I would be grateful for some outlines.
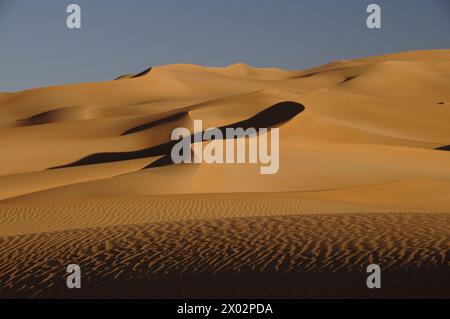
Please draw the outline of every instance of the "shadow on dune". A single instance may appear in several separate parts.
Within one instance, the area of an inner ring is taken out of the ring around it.
[[[288,121],[306,109],[304,106],[295,102],[282,102],[272,106],[249,119],[218,128],[226,139],[226,129],[230,128],[233,129],[242,128],[245,130],[249,128],[270,128]],[[164,155],[164,156],[143,169],[167,166],[173,164],[170,151]],[[204,132],[191,135],[191,140],[203,140],[201,136],[197,136],[202,134]],[[238,135],[237,138],[245,137],[243,135]]]
[[[172,164],[170,153],[173,146],[180,141],[176,141],[169,141],[166,143],[141,150],[128,152],[114,152],[93,154],[75,162],[66,165],[50,168],[51,169],[56,169],[70,167],[89,165],[138,159],[159,156],[164,157],[145,168],[153,168]],[[278,126],[290,120],[300,113],[304,111],[305,107],[299,103],[290,101],[286,101],[274,105],[270,107],[250,118],[239,122],[218,128],[223,134],[229,128],[242,128],[245,130],[249,128],[254,128],[258,130],[260,128],[269,128]],[[173,120],[173,116],[182,116],[179,114],[170,116],[171,119],[166,118],[131,129],[122,135],[130,134],[147,128],[156,126],[169,120]],[[196,135],[192,134],[191,140],[195,139]]]
[[[151,72],[152,68],[152,67],[149,68],[141,72],[134,75],[122,75],[114,79],[115,81],[119,80],[130,79],[138,78],[143,76]]]
[[[21,127],[24,126],[32,126],[46,124],[51,123],[57,121],[58,115],[58,110],[51,110],[41,113],[37,114],[28,118],[16,121],[16,124]]]
[[[188,114],[187,112],[178,112],[178,113],[159,119],[133,128],[128,130],[121,135],[123,136],[133,134],[142,131],[156,126],[162,124],[169,122],[175,121],[179,119]]]
[[[291,79],[309,78],[310,77],[314,76],[322,72],[312,72],[310,73],[304,74],[297,76],[292,77]]]
[[[342,84],[350,81],[356,78],[356,76],[350,76],[344,79],[344,80],[340,82]]]
[[[450,151],[450,145],[448,145],[446,146],[441,147],[435,149],[437,150],[446,151]]]
[[[81,113],[66,113],[70,108],[66,108],[64,109],[60,109],[52,110],[37,114],[28,118],[16,121],[15,125],[20,127],[29,126],[33,126],[53,123],[60,122],[64,120],[69,121],[77,120],[92,119],[99,118],[99,116],[93,117],[88,118]],[[155,126],[180,119],[184,116],[187,115],[187,111],[179,112],[171,112],[161,113],[156,116],[152,116],[153,120],[151,122],[138,126],[134,128],[130,129],[122,134],[122,136],[132,134]]]
[[[132,78],[136,78],[141,77],[151,72],[152,68],[152,67],[149,68],[131,77]]]

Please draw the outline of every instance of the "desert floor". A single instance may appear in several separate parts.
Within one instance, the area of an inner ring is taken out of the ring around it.
[[[205,298],[270,297],[274,298],[359,297],[450,297],[450,50],[408,52],[333,63],[303,71],[289,71],[271,68],[254,68],[242,63],[223,68],[182,65],[157,66],[140,73],[122,76],[113,81],[65,85],[0,94],[0,250],[0,297],[73,298],[82,297]],[[176,127],[193,128],[193,120],[203,119],[204,127],[224,128],[239,125],[280,128],[280,166],[277,175],[260,175],[260,164],[174,164],[167,160],[172,146],[170,136]],[[66,265],[79,264],[82,270],[82,289],[70,290],[65,287]],[[366,287],[366,267],[374,262],[382,267],[382,289],[371,290]]]

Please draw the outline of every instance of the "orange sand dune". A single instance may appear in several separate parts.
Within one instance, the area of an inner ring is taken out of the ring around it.
[[[291,71],[272,68],[256,68],[240,63],[223,68],[179,64],[152,67],[140,73],[125,75],[111,81],[47,87],[12,93],[0,93],[0,184],[0,239],[2,243],[0,267],[0,296],[66,296],[56,282],[64,264],[77,261],[84,265],[92,285],[103,295],[113,294],[155,296],[155,290],[147,290],[135,283],[132,290],[122,290],[104,282],[107,277],[121,287],[129,280],[141,279],[164,285],[159,273],[167,274],[175,290],[164,292],[165,296],[177,296],[176,276],[204,271],[210,275],[220,273],[218,282],[223,285],[242,272],[275,275],[280,272],[296,273],[292,280],[316,280],[315,272],[324,272],[326,277],[338,270],[358,274],[366,264],[378,261],[403,279],[402,267],[409,269],[425,284],[412,295],[419,296],[430,289],[426,283],[439,281],[441,271],[449,268],[450,228],[450,151],[450,49],[398,53],[349,61],[338,61],[303,71]],[[177,127],[193,128],[195,120],[202,120],[204,127],[223,128],[243,125],[280,128],[280,165],[277,175],[260,175],[260,164],[173,164],[167,160],[172,146],[171,133]],[[365,296],[364,291],[342,294],[334,292],[329,296]],[[320,296],[320,290],[310,295],[304,290],[290,296]],[[179,281],[195,286],[194,282],[181,276]],[[274,284],[274,293],[287,287]],[[123,247],[113,247],[124,237]],[[436,296],[450,296],[438,289]],[[183,297],[198,291],[187,289]],[[80,296],[90,296],[90,289]],[[33,278],[32,269],[40,275]],[[402,296],[401,290],[391,296]]]

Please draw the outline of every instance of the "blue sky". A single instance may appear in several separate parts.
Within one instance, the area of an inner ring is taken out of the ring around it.
[[[440,48],[450,48],[450,0],[387,0],[383,1],[347,0],[129,0],[38,0],[0,0],[0,91],[12,91],[55,84],[107,80],[112,79],[122,74],[138,72],[150,66],[174,63],[191,63],[214,66],[223,66],[238,62],[242,62],[261,67],[280,67],[290,69],[301,69],[337,60],[408,50]],[[66,26],[66,6],[71,3],[78,3],[82,9],[82,30],[69,30]],[[382,9],[382,30],[369,30],[366,26],[366,6],[371,3],[378,3]]]

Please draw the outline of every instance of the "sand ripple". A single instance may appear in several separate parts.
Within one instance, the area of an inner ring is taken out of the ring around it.
[[[0,254],[2,258],[0,265],[0,296],[19,295],[39,297],[65,296],[68,292],[64,287],[64,272],[67,264],[76,263],[82,267],[84,287],[83,296],[95,295],[101,291],[120,292],[125,296],[135,295],[133,282],[144,282],[148,285],[140,294],[157,295],[151,283],[165,276],[188,276],[192,279],[202,275],[215,276],[247,274],[292,274],[296,276],[314,274],[361,274],[369,263],[381,264],[383,271],[391,272],[400,271],[404,273],[430,270],[441,276],[450,267],[450,231],[447,226],[450,221],[449,214],[336,214],[332,215],[314,215],[218,219],[95,228],[0,238]]]

